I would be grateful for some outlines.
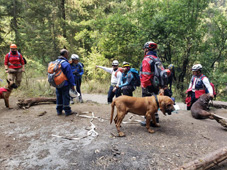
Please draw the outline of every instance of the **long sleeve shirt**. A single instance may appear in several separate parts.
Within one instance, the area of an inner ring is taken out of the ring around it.
[[[101,66],[98,66],[98,67],[111,74],[111,85],[116,86],[116,85],[119,86],[121,82],[122,74],[121,72],[117,70],[115,71],[114,72],[113,68],[109,68]],[[117,75],[116,73],[117,71]]]
[[[66,61],[61,64],[62,70],[63,74],[64,73],[68,80],[65,82],[64,86],[70,85],[71,86],[75,86],[75,81],[72,71],[70,64],[69,64],[67,59],[61,56],[60,57],[59,55],[58,60],[64,60]]]
[[[199,77],[194,76],[194,80],[190,82],[189,87],[190,88],[192,88],[192,91],[195,92],[196,88],[195,87],[198,82],[201,81],[202,81],[204,85],[210,94],[213,95],[213,90],[212,86],[211,86],[209,81],[207,77],[205,77],[201,80],[201,78]]]
[[[121,81],[121,85],[119,87],[121,88],[122,87],[131,85],[131,83],[134,77],[131,71],[130,70],[126,73],[123,73],[122,76]]]

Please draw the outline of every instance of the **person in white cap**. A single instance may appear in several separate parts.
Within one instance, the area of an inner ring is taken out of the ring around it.
[[[119,62],[116,60],[115,59],[112,63],[112,68],[109,68],[101,66],[96,66],[96,68],[100,68],[107,72],[111,74],[111,84],[109,88],[107,102],[108,100],[108,104],[112,103],[114,96],[119,97],[121,94],[120,88],[119,88],[115,90],[114,90],[116,86],[119,86],[121,81],[122,74],[121,71],[122,71],[119,67]]]
[[[190,82],[189,86],[188,93],[191,93],[191,105],[187,107],[187,110],[190,110],[191,107],[194,102],[203,94],[208,93],[212,98],[214,97],[213,93],[213,89],[207,77],[203,74],[202,73],[202,65],[200,64],[194,64],[192,68],[193,75]]]

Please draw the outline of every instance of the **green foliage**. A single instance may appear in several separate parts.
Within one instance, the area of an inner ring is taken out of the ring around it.
[[[217,87],[223,100],[225,94],[224,90],[227,82],[226,78],[227,30],[226,11],[227,7],[225,1],[209,0],[170,0],[166,1],[160,0],[128,0],[124,1],[112,0],[72,0],[68,1],[56,0],[28,0],[15,1],[2,0],[0,6],[0,52],[2,59],[9,50],[10,43],[16,43],[29,63],[25,68],[38,69],[32,74],[27,73],[27,77],[33,78],[34,74],[40,75],[46,68],[48,62],[55,59],[59,54],[60,49],[65,48],[69,50],[70,54],[77,53],[80,57],[85,66],[85,73],[84,78],[85,82],[91,82],[96,85],[97,81],[107,82],[111,79],[109,74],[100,69],[95,69],[95,65],[111,66],[111,62],[116,58],[121,64],[124,60],[132,63],[133,67],[138,69],[143,58],[143,52],[142,47],[144,43],[151,40],[158,43],[158,55],[166,67],[171,63],[175,65],[177,80],[174,85],[174,89],[178,89],[180,96],[184,96],[184,90],[187,88],[191,75],[190,67],[196,63],[201,63],[205,69],[204,72],[208,77]],[[43,85],[37,85],[37,90]],[[3,59],[0,63],[3,66]],[[93,87],[90,85],[88,89]]]

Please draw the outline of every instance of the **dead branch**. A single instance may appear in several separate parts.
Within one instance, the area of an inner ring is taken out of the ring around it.
[[[224,127],[227,128],[227,118],[225,118],[216,114],[211,114],[213,119],[214,119]]]
[[[51,98],[40,97],[36,98],[22,99],[18,100],[17,104],[19,108],[23,108],[25,109],[31,107],[33,105],[48,103],[56,103],[56,98]]]
[[[191,162],[188,163],[176,169],[181,170],[206,170],[210,168],[214,167],[220,163],[221,162],[227,159],[227,147],[224,147],[214,152],[210,153],[202,158],[200,158]]]

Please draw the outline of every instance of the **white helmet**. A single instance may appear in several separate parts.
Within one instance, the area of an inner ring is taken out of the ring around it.
[[[200,64],[195,64],[194,66],[193,64],[192,71],[202,70],[202,65]]]
[[[72,60],[79,60],[79,56],[76,54],[72,54],[71,57]]]
[[[119,64],[120,63],[116,60],[115,59],[112,63],[112,66],[118,66]]]

